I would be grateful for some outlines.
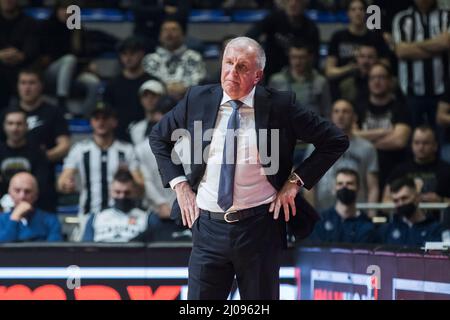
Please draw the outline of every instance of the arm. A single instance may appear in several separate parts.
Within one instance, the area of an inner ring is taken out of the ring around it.
[[[382,138],[376,141],[374,145],[377,149],[384,150],[394,150],[403,148],[407,145],[409,137],[411,133],[411,129],[407,124],[399,123],[394,126],[394,130],[390,133]]]
[[[19,222],[15,221],[10,218],[11,219],[0,219],[0,243],[3,242],[13,242],[17,241],[18,237],[19,227]]]
[[[337,65],[337,58],[333,56],[328,56],[326,60],[325,71],[326,76],[330,79],[337,79],[350,74],[356,71],[358,66],[354,63],[350,63],[346,65],[339,67]]]
[[[130,172],[133,177],[133,178],[139,189],[139,191],[141,194],[143,193],[145,189],[144,185],[145,183],[144,178],[140,170],[138,168],[137,170],[133,170]]]
[[[304,160],[294,171],[303,181],[306,188],[311,189],[317,182],[335,162],[347,149],[349,145],[349,139],[345,134],[332,123],[318,116],[312,112],[299,107],[295,102],[295,95],[292,95],[290,112],[287,113],[288,120],[295,136],[297,140],[301,140],[307,143],[312,143],[315,148],[311,155]]]
[[[150,145],[156,159],[161,177],[162,182],[164,187],[169,187],[169,182],[173,183],[174,179],[181,181],[186,179],[184,169],[181,163],[177,164],[173,163],[171,157],[171,153],[176,142],[172,140],[172,133],[178,129],[186,129],[186,124],[187,104],[191,90],[189,89],[182,100],[174,108],[163,117],[153,129],[149,137]],[[181,213],[183,225],[191,228],[193,223],[199,214],[199,210],[196,204],[196,196],[191,187],[187,181],[184,181],[172,186],[177,194],[177,198]]]
[[[450,33],[448,32],[444,32],[439,35],[430,39],[425,40],[420,42],[417,42],[416,45],[421,49],[431,54],[438,54],[444,51],[446,51],[450,49]]]
[[[411,43],[401,42],[395,46],[395,51],[397,58],[402,59],[416,60],[421,59],[427,59],[432,57],[432,54],[422,48],[416,43]]]
[[[56,145],[54,148],[47,150],[47,158],[52,162],[56,162],[60,160],[66,156],[70,148],[70,137],[66,135],[62,135],[57,137],[56,141]]]
[[[58,219],[56,215],[55,216],[51,216],[49,219],[49,227],[48,225],[49,231],[47,237],[47,241],[50,242],[57,242],[62,241],[61,228],[61,226]]]
[[[165,188],[169,187],[169,182],[174,179],[181,176],[186,176],[182,164],[176,164],[172,162],[171,153],[176,141],[172,141],[172,133],[178,129],[185,129],[186,127],[187,102],[189,98],[190,88],[182,100],[155,125],[149,137],[149,143],[156,160],[163,185]]]
[[[356,136],[363,138],[370,141],[370,142],[374,143],[378,140],[385,137],[393,131],[392,129],[387,129],[381,128],[365,130],[356,129],[354,128],[352,133]]]
[[[450,104],[443,101],[440,101],[438,105],[438,109],[436,118],[436,122],[440,125],[444,127],[446,127],[450,126]]]

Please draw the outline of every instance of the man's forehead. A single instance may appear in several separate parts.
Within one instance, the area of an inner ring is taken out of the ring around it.
[[[407,196],[413,195],[414,193],[414,191],[410,188],[406,186],[405,186],[396,192],[393,192],[392,195],[393,198],[396,199]]]

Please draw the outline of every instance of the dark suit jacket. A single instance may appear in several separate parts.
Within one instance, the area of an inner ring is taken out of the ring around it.
[[[279,129],[279,170],[274,174],[266,174],[268,180],[276,190],[280,190],[286,181],[293,168],[293,154],[297,139],[315,145],[315,151],[294,170],[302,179],[307,189],[311,189],[348,147],[348,137],[330,122],[323,119],[312,112],[303,108],[296,104],[295,94],[291,92],[282,92],[257,86],[254,99],[255,117],[255,124],[256,130],[262,129]],[[174,164],[171,160],[171,152],[175,142],[170,140],[173,131],[180,128],[187,129],[194,142],[194,121],[202,121],[203,132],[208,129],[214,128],[223,93],[221,85],[192,86],[181,101],[154,126],[149,138],[151,147],[157,161],[163,185],[169,188],[169,181],[179,176],[185,175],[183,166]],[[304,238],[312,231],[315,223],[320,218],[317,213],[299,194],[296,198],[297,211],[298,215],[290,220],[289,226],[298,239]],[[195,193],[207,167],[201,155],[201,163],[195,165],[194,158],[195,153],[202,155],[204,150],[209,146],[210,141],[205,141],[197,146],[191,142],[191,173],[186,176]],[[267,135],[257,135],[258,148],[264,145],[268,146],[267,156],[271,156],[271,132],[267,130]],[[172,211],[172,218],[181,222],[181,213],[178,205],[175,201]],[[261,165],[265,168],[271,167],[269,163]],[[281,223],[285,219],[279,219]]]

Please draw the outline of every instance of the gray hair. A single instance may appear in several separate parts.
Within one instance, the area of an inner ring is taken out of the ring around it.
[[[257,64],[260,69],[263,70],[265,66],[266,62],[266,56],[264,50],[260,44],[258,42],[251,38],[247,37],[236,37],[229,41],[226,46],[224,52],[226,52],[228,48],[232,47],[245,48],[251,47],[256,51],[257,59]]]

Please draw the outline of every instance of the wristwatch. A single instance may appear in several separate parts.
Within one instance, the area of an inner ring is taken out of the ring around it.
[[[292,172],[288,178],[288,182],[291,183],[293,183],[300,187],[301,187],[303,186],[303,182],[299,176],[294,172]]]

